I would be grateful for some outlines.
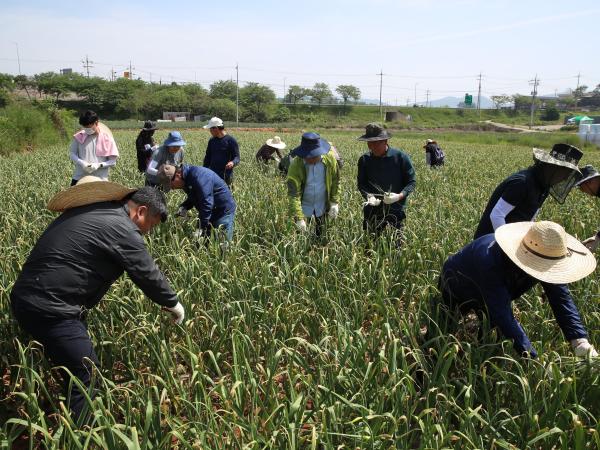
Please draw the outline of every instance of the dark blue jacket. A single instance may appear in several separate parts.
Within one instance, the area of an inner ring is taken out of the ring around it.
[[[226,135],[221,138],[213,137],[209,140],[203,164],[203,166],[209,168],[219,175],[223,180],[231,176],[233,169],[226,170],[225,167],[228,162],[232,161],[235,166],[239,164],[240,160],[239,146],[236,140],[231,135]]]
[[[468,300],[477,300],[485,304],[492,325],[499,327],[504,336],[513,340],[515,350],[520,353],[528,350],[535,358],[537,354],[532,347],[530,340],[513,314],[511,303],[533,287],[537,283],[541,284],[555,317],[567,340],[587,337],[586,331],[567,285],[543,283],[528,275],[510,260],[494,240],[494,234],[488,234],[475,240],[447,259],[443,267],[441,278],[442,291],[445,298],[450,295],[455,302],[464,302]]]
[[[357,185],[362,196],[366,199],[368,194],[374,194],[381,200],[385,192],[399,193],[404,192],[404,197],[401,201],[388,205],[382,203],[378,206],[365,206],[365,215],[382,215],[389,214],[404,218],[404,209],[408,195],[413,192],[416,184],[415,173],[412,163],[408,155],[401,151],[389,147],[384,157],[375,157],[369,152],[362,155],[358,162]]]
[[[228,187],[225,183],[216,173],[209,169],[202,167],[187,165],[183,165],[183,178],[185,183],[184,190],[187,194],[186,200],[180,205],[189,210],[193,206],[198,210],[201,229],[207,229],[212,224],[224,216],[235,212],[236,208],[236,204]]]

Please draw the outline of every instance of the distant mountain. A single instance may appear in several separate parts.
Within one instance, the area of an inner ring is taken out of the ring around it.
[[[457,108],[460,103],[464,102],[464,97],[447,96],[443,98],[435,100],[431,100],[429,103],[429,106],[434,107],[444,107]],[[494,104],[489,98],[485,97],[481,97],[481,109],[495,108]],[[476,106],[477,104],[477,96],[473,96],[473,105]],[[420,106],[425,104],[420,102]]]

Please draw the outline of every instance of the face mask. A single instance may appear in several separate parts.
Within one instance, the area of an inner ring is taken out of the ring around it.
[[[94,132],[96,132],[94,128],[84,128],[84,130],[87,135],[92,135],[96,133]]]

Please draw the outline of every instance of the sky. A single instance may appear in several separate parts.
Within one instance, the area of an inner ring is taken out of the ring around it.
[[[18,74],[28,74],[71,68],[76,72],[85,73],[82,62],[87,56],[91,62],[90,75],[110,78],[112,69],[120,76],[131,62],[135,78],[166,83],[197,82],[206,87],[220,79],[235,79],[238,65],[240,86],[252,81],[268,85],[280,96],[292,84],[309,87],[318,82],[326,82],[332,90],[341,83],[358,86],[364,99],[378,99],[381,81],[383,102],[399,104],[426,102],[427,95],[433,100],[448,96],[463,97],[466,92],[477,95],[480,73],[482,96],[520,93],[528,96],[532,90],[531,79],[540,78],[538,94],[553,95],[576,87],[578,82],[593,88],[600,83],[600,60],[595,37],[600,19],[600,3],[545,0],[305,0],[298,2],[264,0],[213,2],[202,1],[106,0],[95,2],[1,0],[0,6],[0,72]]]

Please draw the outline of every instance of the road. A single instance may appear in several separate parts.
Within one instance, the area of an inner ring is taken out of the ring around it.
[[[498,128],[510,131],[523,132],[547,132],[558,131],[565,125],[561,124],[557,124],[538,126],[533,126],[530,130],[528,127],[519,125],[511,125],[494,122],[490,120],[483,121],[483,122],[491,125]]]

